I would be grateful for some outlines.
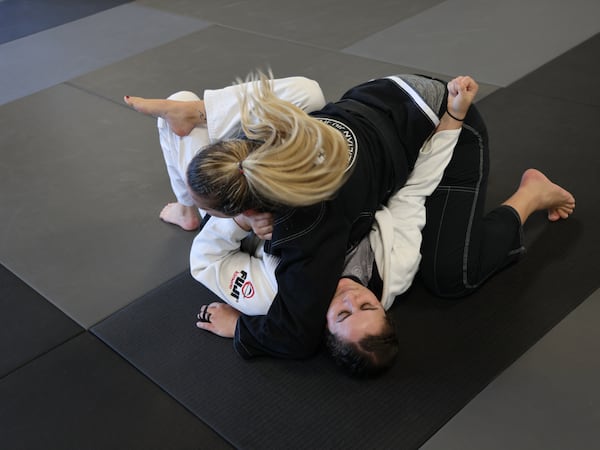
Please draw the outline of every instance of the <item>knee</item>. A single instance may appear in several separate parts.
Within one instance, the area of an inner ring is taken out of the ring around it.
[[[169,100],[186,101],[196,101],[201,99],[194,93],[190,91],[179,91],[167,97]]]

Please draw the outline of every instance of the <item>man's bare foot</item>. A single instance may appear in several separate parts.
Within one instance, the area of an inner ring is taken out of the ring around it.
[[[203,100],[191,101],[182,101],[163,99],[147,99],[139,97],[124,96],[125,103],[137,111],[144,114],[162,118],[167,121],[172,131],[179,136],[186,136],[196,127],[206,123],[206,115]]]
[[[504,203],[515,208],[521,217],[522,224],[526,221],[530,214],[539,210],[547,210],[549,221],[555,221],[566,218],[573,213],[575,206],[575,199],[571,193],[559,186],[553,183],[541,172],[535,169],[528,169],[523,175],[518,189],[516,193]]]
[[[197,230],[200,225],[200,218],[198,210],[195,206],[186,206],[179,203],[169,203],[164,207],[159,216],[165,222],[177,225],[187,231]]]

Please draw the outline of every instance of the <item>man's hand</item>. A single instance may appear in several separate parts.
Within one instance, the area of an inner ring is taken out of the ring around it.
[[[273,224],[273,217],[271,213],[265,212],[260,213],[252,210],[248,210],[234,218],[235,222],[243,229],[247,231],[253,230],[257,237],[264,240],[269,240],[272,238]]]
[[[227,304],[218,302],[213,302],[212,304],[201,306],[200,313],[196,316],[199,320],[196,324],[197,327],[211,332],[219,336],[229,338],[233,338],[238,318],[240,317],[241,313]]]
[[[478,91],[479,86],[474,79],[468,76],[459,76],[448,82],[448,102],[447,109],[455,118],[464,119],[470,106],[472,103]]]

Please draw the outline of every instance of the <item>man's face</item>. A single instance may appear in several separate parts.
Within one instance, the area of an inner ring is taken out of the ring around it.
[[[380,302],[369,289],[348,278],[341,278],[327,313],[327,324],[328,330],[342,340],[349,342],[358,342],[367,335],[376,335],[380,333],[385,323],[385,311]]]

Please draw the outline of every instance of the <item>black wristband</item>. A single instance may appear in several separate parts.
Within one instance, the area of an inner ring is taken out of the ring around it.
[[[465,118],[461,119],[459,119],[451,114],[449,110],[447,110],[446,113],[453,119],[457,121],[462,122],[466,119]]]

